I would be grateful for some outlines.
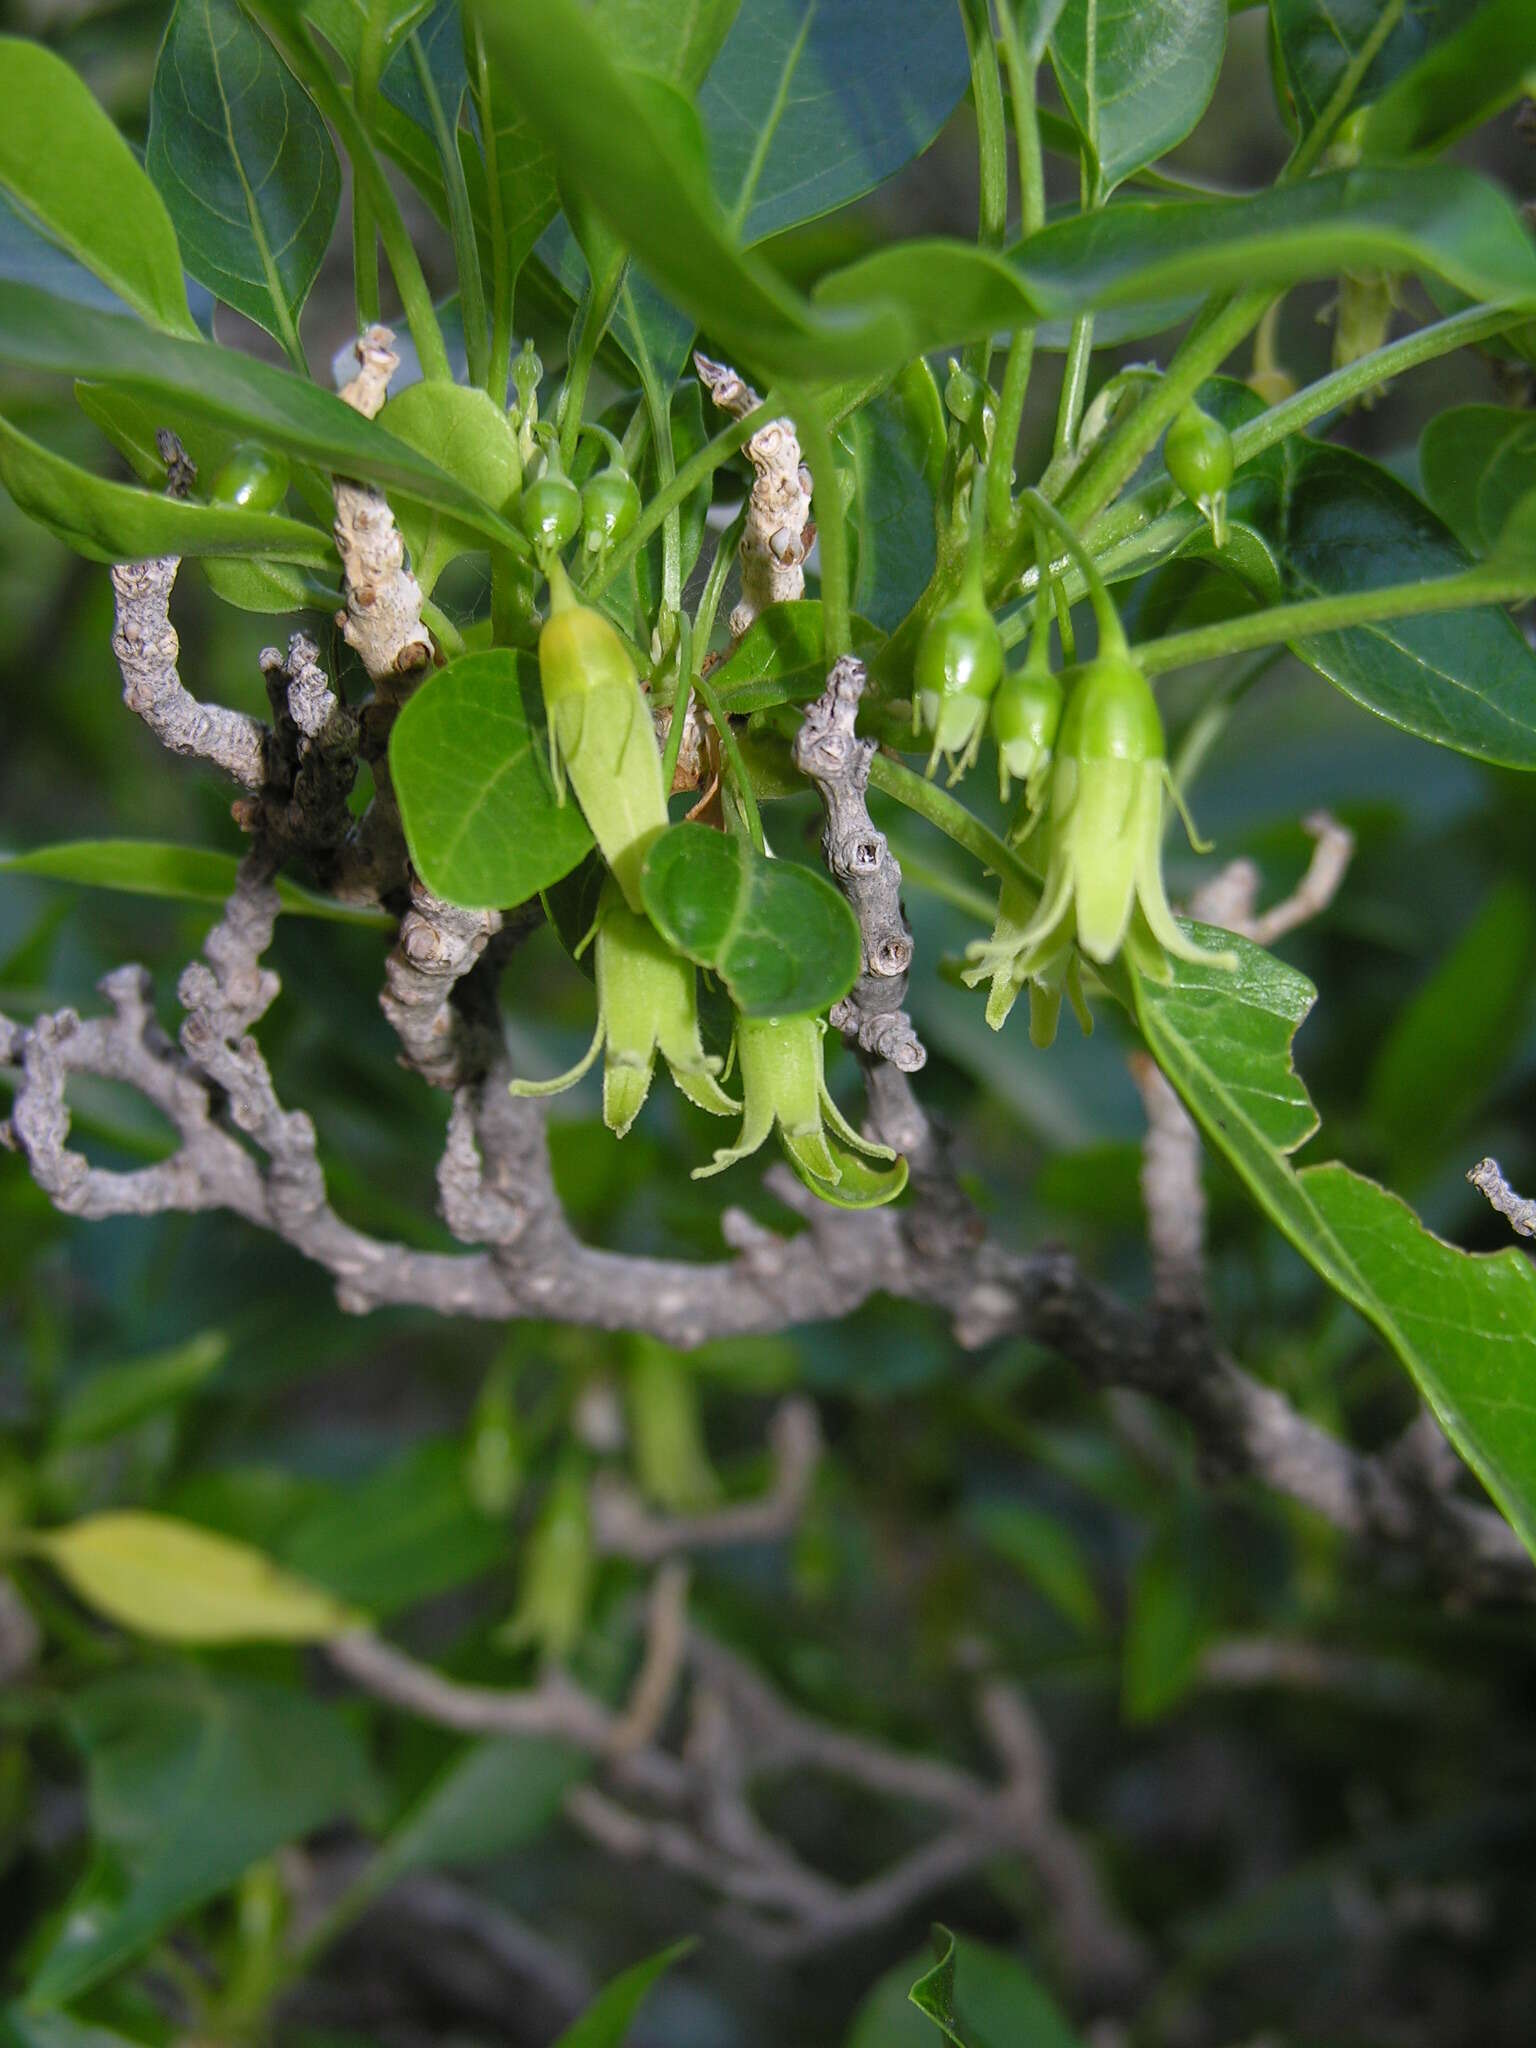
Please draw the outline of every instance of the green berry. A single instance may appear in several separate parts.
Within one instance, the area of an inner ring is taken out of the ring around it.
[[[919,695],[942,698],[967,695],[984,700],[990,697],[1002,674],[1005,653],[995,623],[978,590],[965,590],[936,613],[926,628],[914,659],[914,679]]]
[[[1227,490],[1234,474],[1234,458],[1231,437],[1224,425],[1194,403],[1188,404],[1170,426],[1165,443],[1165,461],[1170,475],[1189,501],[1203,508]]]
[[[559,554],[575,536],[582,523],[582,495],[563,473],[554,472],[545,474],[525,486],[518,507],[518,519],[524,533],[542,551]]]
[[[286,457],[253,444],[242,443],[233,450],[214,478],[209,493],[211,502],[257,512],[271,511],[281,504],[288,490],[290,471]]]
[[[581,489],[581,518],[585,549],[596,554],[622,541],[635,528],[641,509],[639,491],[627,473],[614,466],[593,475]]]

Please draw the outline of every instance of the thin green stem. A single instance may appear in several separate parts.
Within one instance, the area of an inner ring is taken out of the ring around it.
[[[707,654],[719,605],[745,524],[746,504],[720,536],[708,576],[694,618],[694,639],[697,656],[701,663]]]
[[[381,309],[378,255],[378,229],[370,191],[358,180],[353,195],[353,236],[356,309],[359,331],[379,321]],[[382,59],[383,18],[379,12],[370,9],[365,19],[354,85],[354,98],[365,130],[370,125]]]
[[[771,397],[744,418],[735,420],[677,467],[674,477],[653,495],[628,539],[612,551],[584,587],[589,599],[599,594],[631,562],[672,509],[680,505],[693,490],[742,447],[779,409]]]
[[[752,843],[760,853],[767,853],[758,803],[729,718],[707,679],[699,673],[693,676],[693,687],[702,701],[718,734],[730,776],[733,792],[740,806]]]
[[[1311,599],[1141,643],[1131,653],[1148,675],[1321,633],[1339,631],[1397,618],[1422,615],[1469,606],[1519,603],[1536,594],[1536,570],[1519,571],[1505,564],[1491,563],[1451,576]]]
[[[421,617],[450,659],[456,657],[465,651],[465,643],[459,630],[441,609],[429,599],[423,597],[420,608]]]
[[[818,402],[808,392],[797,399],[794,410],[800,441],[814,478],[813,501],[820,558],[824,661],[827,671],[851,645],[848,550],[844,506],[839,490],[830,437]]]
[[[583,296],[577,334],[560,400],[560,453],[568,470],[574,459],[591,370],[625,278],[626,264],[620,259],[609,278],[601,281],[591,278]]]
[[[1036,71],[1025,55],[1015,10],[1004,0],[997,17],[1007,71],[1018,168],[1021,236],[1026,240],[1045,224],[1045,205],[1042,153],[1036,96]],[[1015,329],[1008,350],[988,474],[988,520],[995,534],[1004,531],[1011,507],[1012,473],[1033,364],[1035,333],[1033,324]]]
[[[992,28],[990,0],[961,0],[961,11],[968,48],[972,94],[977,130],[979,186],[978,240],[984,248],[1002,248],[1006,236],[1008,187],[1006,125],[996,43]],[[991,342],[982,338],[967,350],[967,366],[984,381],[990,369]]]
[[[1077,529],[1086,531],[1089,520],[1118,494],[1162,433],[1207,376],[1211,375],[1259,320],[1274,294],[1263,291],[1244,293],[1215,304],[1182,343],[1163,378],[1153,386],[1072,482],[1062,500],[1062,510]]]
[[[453,382],[446,348],[427,285],[398,204],[355,107],[334,78],[307,25],[294,26],[284,9],[268,0],[253,0],[254,11],[337,133],[353,166],[355,195],[365,194],[373,210],[424,374],[429,381]]]
[[[515,275],[508,260],[498,158],[498,148],[490,74],[481,25],[475,18],[470,25],[470,72],[486,173],[488,227],[492,258],[491,297],[491,334],[486,389],[498,405],[505,406],[510,373]]]
[[[660,386],[642,336],[637,347],[637,363],[650,422],[661,488],[654,503],[667,500],[662,519],[662,603],[664,612],[674,617],[680,613],[682,592],[680,507],[684,493],[675,497],[668,495],[677,475],[669,398]],[[628,285],[623,288],[628,300]]]
[[[1087,311],[1076,316],[1073,321],[1063,368],[1053,449],[1053,456],[1065,456],[1075,444],[1085,404],[1093,345],[1094,315]]]
[[[1330,142],[1339,123],[1348,111],[1356,92],[1383,45],[1402,19],[1407,0],[1386,0],[1365,41],[1345,67],[1322,113],[1283,171],[1279,182],[1293,182],[1309,174]]]
[[[412,62],[427,107],[443,170],[445,193],[458,280],[469,380],[476,385],[485,385],[488,372],[487,319],[479,250],[464,169],[457,142],[457,105],[454,122],[450,125],[418,32],[408,38]]]
[[[1062,514],[1038,490],[1028,490],[1022,500],[1031,517],[1057,534],[1078,566],[1083,577],[1099,627],[1100,653],[1122,653],[1126,646],[1125,635],[1117,611],[1094,561],[1079,536]]]

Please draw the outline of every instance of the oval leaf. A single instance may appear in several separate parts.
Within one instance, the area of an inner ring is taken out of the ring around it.
[[[738,1011],[751,1016],[790,1016],[822,1012],[848,992],[862,965],[860,935],[851,909],[830,882],[807,867],[768,858],[746,843],[699,824],[683,823],[664,832],[647,855],[641,885],[646,909],[659,931],[676,950],[720,975]]]
[[[122,1628],[160,1640],[204,1644],[259,1640],[322,1641],[358,1627],[363,1618],[328,1594],[279,1570],[264,1554],[246,1545],[166,1516],[132,1510],[107,1512],[26,1539],[28,1550],[49,1562],[82,1601]]]
[[[1512,510],[1527,493],[1536,489],[1536,420],[1530,413],[1488,405],[1466,405],[1439,413],[1427,426],[1420,441],[1420,467],[1425,493],[1435,510],[1470,551],[1484,555],[1497,546]]]
[[[1096,165],[1101,189],[1105,192],[1182,141],[1196,125],[1211,98],[1221,66],[1227,30],[1227,0],[1068,0],[1050,42],[1052,61],[1064,99]]]
[[[503,511],[521,483],[521,463],[516,439],[505,412],[485,391],[473,386],[423,382],[410,386],[386,404],[378,416],[381,425],[407,445],[427,456],[493,511]],[[400,525],[410,551],[412,570],[428,595],[445,565],[459,554],[484,544],[472,529],[435,508],[401,508]]]
[[[0,871],[146,895],[222,905],[235,890],[239,866],[236,856],[218,850],[163,842],[122,839],[66,842],[0,857]],[[397,922],[386,912],[370,905],[350,904],[319,894],[280,874],[274,884],[284,912],[391,930]]]
[[[0,128],[0,188],[14,198],[47,235],[152,326],[194,339],[198,331],[188,309],[177,237],[159,193],[101,106],[71,67],[37,42],[0,36],[0,65],[7,84],[7,110]]]
[[[177,0],[157,62],[152,89],[146,167],[171,215],[188,270],[222,300],[265,328],[301,357],[295,326],[334,230],[341,182],[336,155],[319,113],[267,39],[234,0]]]
[[[574,801],[559,802],[549,773],[546,737],[541,724],[530,720],[529,707],[539,701],[532,660],[505,648],[464,655],[430,678],[405,705],[390,736],[390,766],[411,858],[429,889],[467,908],[506,908],[523,902],[568,874],[592,847],[592,837]]]

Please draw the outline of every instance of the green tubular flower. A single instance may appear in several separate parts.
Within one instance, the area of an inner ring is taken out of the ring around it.
[[[874,1207],[893,1199],[906,1184],[907,1164],[889,1148],[866,1141],[843,1117],[825,1086],[823,1060],[824,1019],[807,1016],[783,1018],[737,1017],[736,1048],[744,1100],[743,1125],[735,1147],[717,1150],[711,1164],[694,1170],[694,1179],[711,1176],[756,1152],[775,1130],[796,1177],[821,1198],[843,1207]]]
[[[641,914],[640,874],[647,850],[669,824],[660,757],[648,703],[625,645],[605,616],[579,602],[558,560],[549,564],[551,611],[538,639],[540,676],[549,729],[552,775],[562,796],[567,775],[599,847],[631,910]]]
[[[1107,964],[1124,946],[1137,969],[1158,981],[1171,978],[1167,955],[1209,965],[1235,966],[1233,954],[1209,954],[1182,933],[1167,903],[1160,865],[1166,794],[1178,800],[1168,771],[1161,722],[1148,681],[1127,653],[1118,649],[1101,655],[1081,669],[1067,697],[1049,786],[1049,862],[1040,903],[1021,931],[972,949],[971,981],[994,977],[1004,962],[1016,983],[1066,976],[1067,951],[1073,942],[1092,960]]]
[[[578,1455],[568,1454],[560,1463],[522,1554],[518,1603],[512,1618],[498,1631],[495,1640],[503,1648],[535,1647],[543,1656],[562,1662],[573,1651],[585,1624],[595,1571],[584,1464]]]
[[[1068,996],[1085,1036],[1092,1034],[1093,1022],[1082,988],[1080,958],[1069,938],[1050,954],[1032,957],[1022,941],[1035,913],[1036,901],[1009,878],[1001,885],[996,923],[991,941],[974,943],[967,951],[973,963],[962,971],[962,979],[971,987],[990,981],[985,1020],[993,1031],[1001,1030],[1020,994],[1028,987],[1031,1041],[1042,1050],[1054,1043],[1063,995]]]
[[[599,1017],[590,1049],[571,1071],[547,1082],[512,1081],[511,1091],[518,1096],[546,1096],[568,1089],[589,1071],[600,1051],[605,1052],[603,1107],[605,1125],[619,1137],[627,1135],[648,1095],[658,1050],[665,1060],[677,1087],[698,1106],[721,1117],[737,1113],[742,1106],[726,1094],[716,1078],[722,1062],[705,1054],[700,1036],[694,965],[669,949],[646,918],[631,911],[611,878],[600,900],[593,942]]]

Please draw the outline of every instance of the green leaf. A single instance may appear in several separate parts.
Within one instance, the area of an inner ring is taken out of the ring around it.
[[[820,694],[826,683],[825,643],[821,600],[803,599],[774,604],[762,612],[710,678],[725,707],[738,715],[788,701],[806,701]],[[870,652],[884,637],[870,621],[855,616],[851,621],[853,652]]]
[[[945,442],[945,420],[937,389],[927,364],[919,359],[885,392],[854,414],[839,431],[838,439],[852,457],[853,494],[847,510],[852,567],[849,596],[853,608],[885,632],[895,629],[927,586],[935,564],[938,490]]]
[[[1245,199],[1116,207],[1048,229],[1006,256],[940,240],[901,244],[831,274],[808,304],[760,260],[746,255],[710,194],[701,140],[689,147],[683,117],[656,120],[658,84],[643,92],[612,62],[589,18],[573,0],[542,0],[539,8],[492,8],[483,0],[478,14],[487,38],[499,51],[507,84],[567,178],[585,194],[668,294],[747,368],[761,366],[782,377],[824,379],[899,367],[919,352],[989,335],[1038,317],[1216,288],[1290,284],[1350,267],[1430,270],[1475,296],[1536,300],[1536,256],[1509,201],[1471,174],[1445,165],[1338,173]]]
[[[742,0],[692,0],[684,7],[671,0],[594,0],[591,10],[605,38],[631,68],[653,74],[686,93],[695,93],[711,70],[742,6]],[[762,0],[747,0],[745,11],[751,12]]]
[[[70,1448],[111,1439],[162,1409],[178,1404],[219,1370],[229,1352],[229,1340],[221,1330],[208,1330],[173,1348],[95,1371],[69,1394],[58,1410],[50,1436],[52,1448]]]
[[[261,554],[315,568],[336,568],[335,545],[328,533],[279,514],[178,499],[96,476],[30,439],[0,414],[0,480],[21,509],[85,558],[108,563],[135,561],[168,554],[203,555]]]
[[[521,463],[516,438],[504,409],[478,387],[420,381],[387,402],[378,416],[382,427],[427,457],[493,511],[504,512],[521,484]],[[402,509],[399,522],[408,546],[413,571],[426,594],[430,594],[446,564],[457,555],[484,545],[476,531],[432,507]]]
[[[1365,1100],[1374,1125],[1401,1170],[1428,1167],[1441,1145],[1453,1138],[1498,1080],[1499,1062],[1490,1050],[1517,1044],[1525,1018],[1536,950],[1536,907],[1522,884],[1510,879],[1495,887],[1431,976],[1397,1014],[1377,1054],[1368,1081]]]
[[[1068,0],[1051,37],[1050,53],[1063,98],[1096,166],[1103,193],[1174,147],[1192,131],[1210,101],[1222,63],[1227,29],[1227,0]]]
[[[979,1504],[968,1517],[982,1540],[1015,1569],[1081,1633],[1092,1636],[1102,1627],[1104,1616],[1083,1547],[1061,1518],[1010,1500],[994,1500]]]
[[[188,309],[176,233],[159,194],[129,147],[78,75],[54,53],[32,40],[0,36],[0,66],[7,81],[8,109],[0,131],[0,186],[50,238],[152,326],[196,340],[198,331]]]
[[[862,953],[857,923],[847,903],[831,883],[808,867],[765,857],[749,844],[700,824],[683,823],[667,829],[647,853],[641,884],[646,910],[659,932],[674,949],[721,976],[736,1008],[748,1016],[791,1016],[820,1013],[848,992],[861,971]]]
[[[152,89],[146,168],[167,205],[188,269],[220,299],[271,332],[302,362],[296,323],[333,234],[340,191],[340,171],[327,129],[316,108],[266,38],[234,0],[177,0],[159,56]]]
[[[1536,1554],[1536,1272],[1519,1251],[1469,1255],[1427,1232],[1405,1203],[1337,1162],[1296,1171],[1286,1157],[1316,1129],[1316,1115],[1291,1063],[1290,1041],[1316,996],[1309,982],[1245,941],[1195,925],[1201,943],[1234,947],[1241,963],[1232,976],[1182,963],[1167,988],[1134,979],[1135,1010],[1148,1046],[1215,1148],[1227,1158],[1265,1212],[1320,1276],[1369,1321],[1398,1355],[1443,1426],[1529,1548]]]
[[[934,1939],[943,1946],[938,1961],[910,1987],[910,2002],[933,2021],[951,2048],[1081,2048],[1078,2039],[1051,2000],[1025,1968],[1003,1952],[969,1940],[957,1941],[947,1928],[935,1926]]]
[[[24,369],[119,383],[137,396],[166,406],[166,423],[174,426],[182,415],[213,422],[331,472],[380,484],[395,498],[423,501],[454,513],[487,538],[526,556],[524,536],[438,467],[330,394],[296,375],[232,350],[149,333],[135,321],[97,313],[25,286],[0,282],[0,358]]]
[[[1326,110],[1338,113],[1379,98],[1389,85],[1465,22],[1468,0],[1414,0],[1400,9],[1398,20],[1386,35],[1345,106],[1334,110],[1331,103],[1347,72],[1379,29],[1384,0],[1270,0],[1274,54],[1302,135],[1308,133]]]
[[[1473,554],[1483,555],[1495,550],[1515,505],[1536,486],[1536,421],[1530,413],[1488,405],[1466,405],[1440,412],[1426,425],[1419,447],[1420,469],[1425,493],[1433,508]]]
[[[1460,21],[1416,63],[1400,73],[1370,109],[1361,143],[1368,154],[1393,158],[1441,150],[1530,89],[1536,65],[1536,13],[1526,0],[1482,0],[1468,19]]]
[[[382,1619],[481,1577],[509,1559],[510,1543],[506,1527],[477,1510],[466,1484],[463,1447],[457,1440],[436,1440],[416,1446],[355,1485],[342,1489],[287,1530],[277,1547],[283,1566]]]
[[[0,872],[27,875],[141,894],[222,905],[234,891],[239,863],[235,854],[156,841],[96,840],[68,842],[0,857]],[[386,912],[371,906],[353,905],[320,895],[280,875],[274,883],[284,912],[392,931],[396,921]]]
[[[1536,656],[1505,611],[1485,607],[1371,624],[1293,642],[1293,651],[1358,703],[1405,730],[1472,756],[1513,767],[1536,768]],[[1465,569],[1468,556],[1430,510],[1387,471],[1348,450],[1297,439],[1280,450],[1282,481],[1269,522],[1258,521],[1276,551],[1288,599],[1302,599],[1425,581]]]
[[[74,1692],[64,1711],[69,1730],[86,1755],[93,1830],[125,1867],[127,1882],[121,1901],[80,1925],[72,1919],[28,1988],[28,2003],[47,2007],[71,2000],[142,1952],[162,1931],[233,1883],[250,1864],[342,1815],[356,1801],[367,1775],[362,1753],[338,1715],[289,1687],[219,1678],[192,1664],[115,1674]]]
[[[814,0],[746,0],[698,98],[717,192],[748,245],[831,211],[875,188],[928,146],[967,90],[970,69],[960,15],[952,0],[883,0],[879,6],[814,4]]]
[[[429,889],[464,907],[509,907],[525,901],[571,872],[594,843],[576,803],[557,800],[542,724],[529,713],[540,702],[533,660],[506,648],[464,655],[428,679],[404,706],[391,734],[389,760],[411,858]]]
[[[479,1742],[462,1749],[391,1832],[364,1876],[368,1892],[376,1894],[410,1872],[443,1867],[468,1868],[487,1864],[537,1840],[557,1818],[566,1792],[592,1770],[590,1755],[552,1739],[508,1736]]]
[[[80,1599],[120,1627],[158,1640],[205,1644],[247,1641],[322,1641],[359,1625],[359,1616],[319,1590],[283,1573],[260,1551],[173,1518],[131,1509],[96,1514],[55,1530],[31,1533],[24,1539],[27,1553],[43,1557],[65,1580]]]
[[[1202,1516],[1189,1507],[1172,1514],[1137,1563],[1130,1585],[1122,1664],[1122,1710],[1128,1722],[1145,1722],[1163,1715],[1184,1695],[1198,1674],[1201,1656],[1217,1627],[1212,1565],[1214,1537]]]
[[[654,1983],[695,1946],[695,1938],[689,1937],[630,1967],[608,1983],[590,2006],[560,2035],[552,2048],[622,2048],[638,2011]]]
[[[1053,32],[1067,0],[1000,0],[1000,5],[1014,16],[1025,58],[1038,66],[1044,58]]]

